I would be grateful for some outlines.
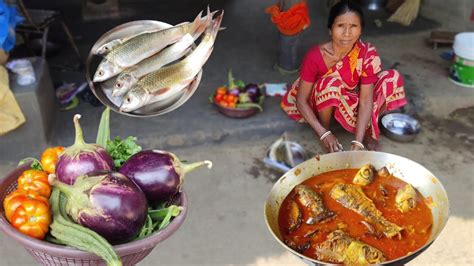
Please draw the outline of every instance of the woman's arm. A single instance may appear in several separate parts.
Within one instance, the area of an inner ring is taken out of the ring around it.
[[[363,142],[364,137],[366,130],[371,118],[373,106],[373,98],[374,84],[362,84],[360,88],[360,97],[358,109],[357,125],[356,126],[355,140],[361,143]]]
[[[296,99],[296,105],[299,112],[313,129],[319,138],[328,131],[320,122],[315,113],[309,104],[310,96],[313,86],[313,84],[305,81],[304,80],[300,80],[298,91]],[[329,134],[321,141],[323,145],[328,152],[332,152],[339,151],[341,147],[337,139],[334,134]]]

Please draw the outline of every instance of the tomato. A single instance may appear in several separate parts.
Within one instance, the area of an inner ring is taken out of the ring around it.
[[[238,99],[237,96],[236,96],[232,94],[228,94],[227,96],[228,96],[225,100],[228,104],[235,103],[236,103]]]
[[[18,179],[18,189],[25,190],[31,190],[36,191],[43,196],[49,198],[51,191],[51,187],[48,181],[48,175],[46,172],[33,169],[25,170]]]
[[[16,209],[12,216],[11,221],[12,226],[22,233],[31,237],[39,239],[43,239],[48,231],[51,220],[51,215],[50,211],[49,206],[40,200],[29,199],[24,201],[23,201],[21,205]]]
[[[228,107],[232,108],[236,108],[236,103],[234,102],[230,103],[229,103]]]
[[[48,148],[42,153],[41,158],[41,163],[43,170],[50,174],[55,173],[55,168],[58,161],[58,159],[59,155],[63,152],[65,148],[61,146],[55,146],[57,147],[52,147]]]
[[[222,94],[217,94],[216,96],[215,94],[214,101],[214,102],[219,103],[221,101],[222,101],[224,95]]]
[[[15,211],[25,200],[32,199],[41,201],[48,205],[49,204],[48,199],[42,196],[36,191],[31,190],[29,191],[21,190],[17,189],[6,196],[3,202],[3,206],[5,211],[5,215],[8,221],[10,221],[12,216]]]
[[[227,87],[223,86],[220,87],[216,89],[216,94],[219,95],[223,95],[227,94]]]

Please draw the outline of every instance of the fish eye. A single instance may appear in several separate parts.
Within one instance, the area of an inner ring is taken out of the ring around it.
[[[121,83],[117,83],[116,86],[116,87],[120,88],[121,87]]]
[[[106,50],[110,49],[106,46],[103,48]]]
[[[130,103],[131,101],[131,99],[129,97],[125,100],[128,100],[126,101]]]
[[[101,76],[105,73],[101,70],[98,72],[99,76]]]

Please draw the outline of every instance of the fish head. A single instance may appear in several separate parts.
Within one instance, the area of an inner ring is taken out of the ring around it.
[[[130,112],[135,110],[143,106],[147,103],[148,94],[144,90],[139,87],[136,86],[133,88],[124,96],[123,101],[119,109],[121,113],[122,112]]]
[[[94,75],[93,81],[96,82],[101,82],[106,80],[116,75],[122,71],[123,69],[117,65],[111,62],[106,59],[104,59],[99,65]]]
[[[112,41],[102,45],[98,48],[96,49],[95,54],[98,55],[104,55],[108,53],[117,46],[119,45],[120,41],[118,40],[114,40]]]
[[[124,95],[127,91],[129,91],[132,87],[138,80],[132,75],[128,73],[122,73],[117,78],[112,91],[112,96],[116,97]]]

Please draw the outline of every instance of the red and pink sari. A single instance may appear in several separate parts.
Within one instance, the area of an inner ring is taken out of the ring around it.
[[[334,114],[335,118],[348,132],[355,133],[357,122],[357,113],[359,101],[359,88],[360,84],[374,84],[374,94],[373,98],[374,102],[371,120],[367,128],[367,133],[374,139],[378,139],[380,132],[378,125],[379,112],[383,106],[385,111],[396,109],[406,104],[406,100],[403,85],[403,79],[397,70],[391,70],[381,71],[381,61],[374,47],[368,43],[358,41],[350,52],[342,59],[329,69],[326,73],[315,81],[311,95],[310,104],[316,114],[320,111],[330,107],[335,107]],[[296,98],[300,77],[293,84],[281,101],[281,107],[288,114],[291,119],[301,122],[306,122],[298,110],[296,104]],[[323,60],[321,56],[318,60]]]

